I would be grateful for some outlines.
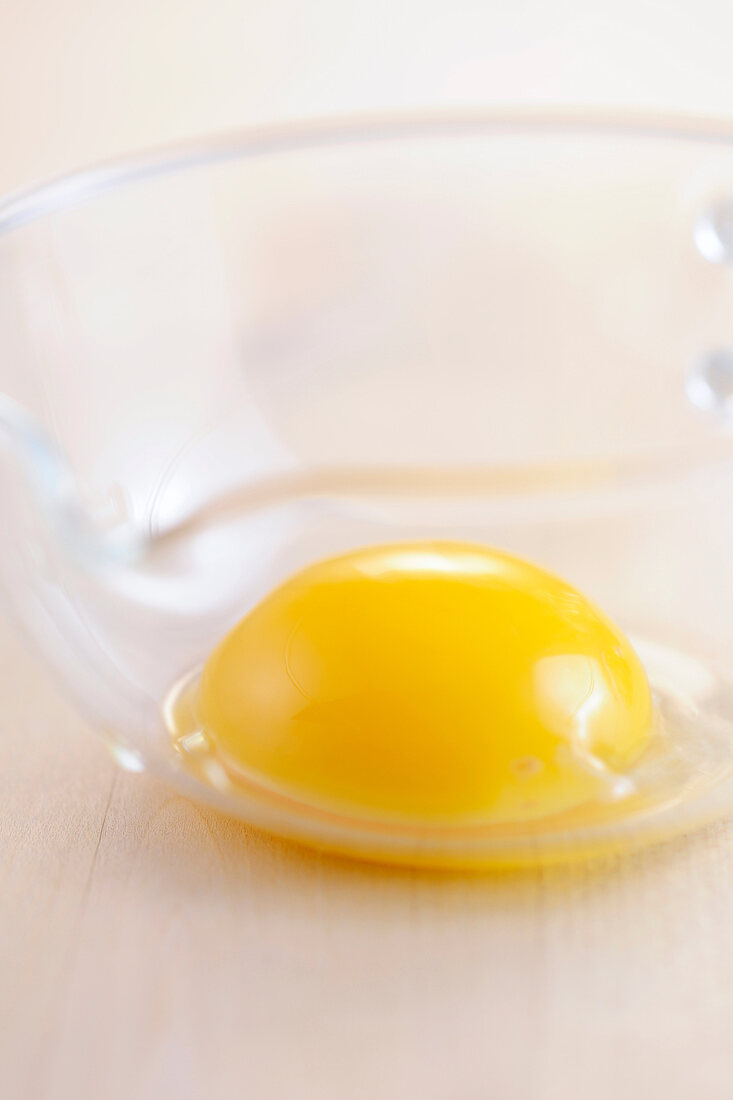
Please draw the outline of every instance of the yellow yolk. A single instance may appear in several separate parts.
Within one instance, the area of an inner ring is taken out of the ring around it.
[[[430,542],[363,549],[308,567],[271,593],[231,631],[205,663],[197,704],[198,719],[225,767],[315,805],[356,815],[449,823],[517,821],[551,815],[613,794],[624,771],[643,750],[650,736],[652,705],[646,675],[628,640],[586,599],[566,583],[525,561],[478,545]]]

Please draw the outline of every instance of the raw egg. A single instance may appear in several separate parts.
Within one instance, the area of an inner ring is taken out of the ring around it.
[[[649,744],[653,704],[645,671],[629,641],[592,603],[567,583],[527,561],[480,545],[449,542],[423,542],[365,548],[308,566],[269,594],[235,626],[206,660],[194,703],[197,722],[227,774],[263,785],[319,808],[371,818],[435,824],[497,823],[539,819],[627,794],[624,773]]]

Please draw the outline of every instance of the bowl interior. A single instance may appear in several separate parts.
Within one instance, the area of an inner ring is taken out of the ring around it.
[[[40,506],[32,505],[12,463],[0,475],[9,533],[0,560],[5,586],[37,643],[115,743],[172,775],[176,768],[160,709],[167,692],[271,586],[307,561],[359,544],[425,536],[472,538],[524,554],[565,575],[632,632],[717,657],[731,652],[730,609],[720,597],[731,544],[730,471],[724,400],[703,414],[690,399],[690,379],[709,356],[733,347],[731,271],[700,244],[699,225],[733,189],[733,150],[728,143],[682,133],[547,124],[495,125],[490,120],[304,133],[263,149],[250,139],[148,168],[80,178],[25,202],[28,220],[0,235],[0,387],[28,411],[66,464],[103,551],[93,569],[59,538],[58,511],[41,483]],[[104,560],[104,539],[130,529],[141,539],[135,560]]]

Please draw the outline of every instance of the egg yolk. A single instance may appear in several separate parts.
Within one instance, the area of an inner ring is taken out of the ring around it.
[[[619,779],[650,738],[652,703],[644,669],[627,639],[587,599],[563,581],[518,558],[477,545],[437,542],[367,548],[307,567],[271,593],[234,628],[210,656],[203,671],[197,703],[198,719],[226,769],[328,810],[433,823],[508,822],[552,815],[619,792]]]

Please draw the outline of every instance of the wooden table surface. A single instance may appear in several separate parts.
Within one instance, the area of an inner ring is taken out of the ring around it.
[[[348,863],[285,844],[195,805],[149,777],[122,773],[5,630],[0,651],[4,698],[0,732],[3,766],[0,773],[0,1095],[13,1100],[60,1098],[142,1100],[250,1097],[260,1100],[400,1100],[412,1096],[428,1100],[547,1100],[594,1097],[730,1098],[733,1083],[733,822],[679,842],[604,864],[500,875],[469,875],[398,871]]]
[[[3,623],[0,627],[0,1095],[3,1100],[400,1100],[558,1100],[729,1099],[733,1094],[733,821],[664,847],[603,864],[505,875],[455,875],[387,870],[339,861],[277,841],[194,805],[149,777],[123,775]],[[420,4],[248,3],[86,0],[0,0],[0,191],[127,148],[260,119],[429,103],[568,100],[733,114],[733,12],[718,0],[667,6],[621,0],[612,9],[575,0],[561,5]]]

